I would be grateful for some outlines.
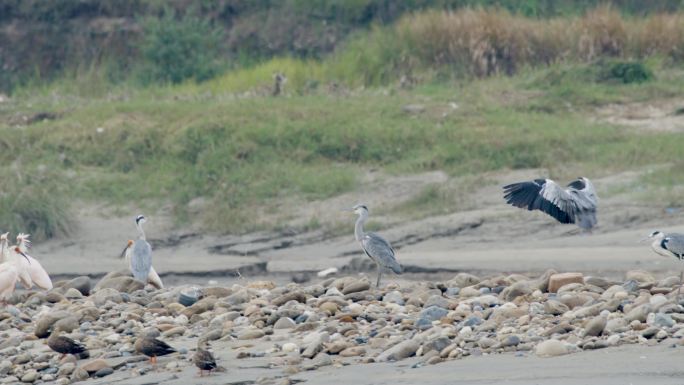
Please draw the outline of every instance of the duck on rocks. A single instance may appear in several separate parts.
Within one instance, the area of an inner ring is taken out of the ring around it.
[[[210,345],[207,341],[202,339],[198,343],[197,350],[193,358],[194,364],[199,368],[200,372],[200,376],[204,376],[204,371],[208,371],[210,376],[212,370],[216,369],[217,367],[216,361],[212,353],[208,350]]]
[[[170,346],[165,342],[155,338],[151,336],[140,336],[136,341],[134,345],[136,352],[144,354],[146,356],[150,357],[150,363],[154,365],[157,361],[157,357],[175,353],[177,350]]]
[[[68,354],[76,355],[80,357],[87,354],[88,352],[86,347],[80,343],[68,337],[60,335],[63,330],[60,326],[56,326],[53,330],[49,337],[47,341],[48,346],[54,351],[62,354],[62,358]]]

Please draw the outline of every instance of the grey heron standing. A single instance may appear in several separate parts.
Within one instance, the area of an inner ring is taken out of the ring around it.
[[[550,179],[536,179],[532,181],[516,183],[504,186],[504,198],[508,204],[529,210],[539,210],[551,216],[563,224],[574,223],[588,233],[597,223],[596,217],[598,198],[592,183],[586,177],[580,177],[563,188]]]
[[[138,215],[135,219],[136,224],[139,234],[138,239],[133,243],[130,259],[130,268],[133,275],[136,279],[146,283],[152,266],[152,250],[150,244],[146,241],[146,237],[142,225],[145,223],[146,219],[143,215]]]
[[[134,270],[132,263],[132,254],[134,247],[135,242],[132,240],[128,240],[127,245],[121,254],[119,258],[125,258],[130,270],[132,274]],[[149,274],[148,274],[146,282],[158,289],[163,289],[164,287],[162,282],[154,267],[150,266]]]
[[[368,208],[364,205],[360,204],[355,206],[350,210],[357,214],[358,218],[355,225],[355,239],[360,242],[362,248],[368,257],[376,263],[377,267],[377,276],[376,287],[379,287],[381,277],[383,270],[390,269],[397,274],[402,274],[403,268],[395,258],[395,252],[388,241],[376,234],[371,232],[367,233],[363,231],[363,225],[367,220],[369,215]]]
[[[684,234],[674,233],[670,233],[666,234],[660,231],[654,231],[646,238],[641,241],[652,239],[651,248],[658,254],[667,257],[673,257],[681,261],[684,259]],[[680,284],[677,293],[678,301],[681,293],[681,287],[684,282],[684,270],[682,270],[680,274]]]

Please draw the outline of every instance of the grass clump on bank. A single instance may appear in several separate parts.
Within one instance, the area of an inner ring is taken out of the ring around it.
[[[74,229],[70,209],[70,203],[58,181],[59,177],[55,175],[46,175],[38,176],[15,173],[5,170],[2,174],[3,190],[0,194],[0,221],[3,225],[1,232],[10,232],[12,236],[21,232],[31,234],[33,239],[42,240],[67,235]]]

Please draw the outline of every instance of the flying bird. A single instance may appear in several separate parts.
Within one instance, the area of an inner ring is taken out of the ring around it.
[[[563,188],[551,179],[536,179],[531,181],[516,183],[504,186],[504,198],[508,204],[529,210],[539,210],[551,216],[561,223],[566,224],[573,223],[588,233],[598,223],[596,218],[598,197],[592,183],[586,177],[580,177]]]
[[[360,242],[362,248],[368,257],[376,263],[377,267],[377,274],[376,287],[379,287],[381,277],[383,270],[389,269],[398,274],[403,274],[403,266],[395,259],[395,252],[389,242],[377,234],[370,232],[364,232],[363,227],[369,216],[369,212],[367,206],[360,204],[355,206],[347,211],[352,211],[358,215],[358,218],[355,225],[355,239]]]

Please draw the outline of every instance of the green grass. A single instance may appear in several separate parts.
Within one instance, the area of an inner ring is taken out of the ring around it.
[[[204,84],[140,89],[124,84],[97,94],[80,92],[72,83],[43,89],[24,90],[0,108],[0,161],[7,165],[19,165],[23,188],[4,192],[2,225],[14,229],[31,228],[47,237],[68,231],[69,206],[80,201],[106,203],[125,208],[133,202],[151,210],[170,204],[177,218],[197,223],[214,232],[239,232],[277,227],[279,222],[263,218],[286,217],[289,209],[281,204],[292,196],[304,200],[329,198],[354,189],[363,171],[372,168],[395,174],[439,170],[474,181],[481,172],[544,167],[554,176],[600,175],[666,162],[679,158],[684,139],[679,133],[641,133],[591,120],[593,109],[602,104],[673,96],[684,87],[684,78],[674,70],[656,69],[655,80],[637,84],[598,82],[581,74],[591,65],[574,66],[564,65],[541,70],[527,70],[514,77],[497,76],[474,81],[427,83],[408,91],[394,88],[356,90],[345,96],[317,88],[279,98],[265,96],[236,97],[231,92],[241,88],[228,78]],[[457,196],[471,190],[431,185],[411,201],[399,203],[399,211],[408,216],[456,211],[469,206]],[[33,116],[40,112],[54,113],[55,119],[23,125],[21,116]],[[17,215],[19,197],[31,207],[38,207],[39,214]],[[422,104],[426,110],[410,115],[401,108],[408,104]],[[187,205],[198,196],[208,202],[197,211]],[[323,226],[312,217],[310,227]],[[657,178],[654,183],[665,184],[669,181]],[[265,77],[273,68],[261,71]]]
[[[642,201],[649,204],[654,204],[660,207],[665,208],[677,207],[679,208],[684,207],[684,200],[682,199],[684,195],[684,163],[680,160],[675,158],[675,162],[664,167],[659,167],[652,170],[641,177],[636,184],[639,186],[630,186],[638,191],[637,197]],[[644,190],[643,186],[650,186]],[[637,187],[642,185],[642,188]]]
[[[10,170],[5,168],[1,175],[3,182],[3,190],[0,194],[0,222],[2,226],[0,231],[15,234],[22,232],[31,234],[33,239],[40,240],[68,234],[73,228],[68,202],[63,187],[59,184],[57,175],[50,175],[40,172],[36,174],[25,174],[19,169]]]
[[[407,200],[390,206],[386,209],[391,213],[406,216],[413,219],[419,219],[434,215],[441,215],[475,208],[475,198],[472,194],[476,191],[476,188],[487,182],[484,178],[477,176],[465,176],[451,183],[441,184],[437,183],[424,186],[418,194]]]

